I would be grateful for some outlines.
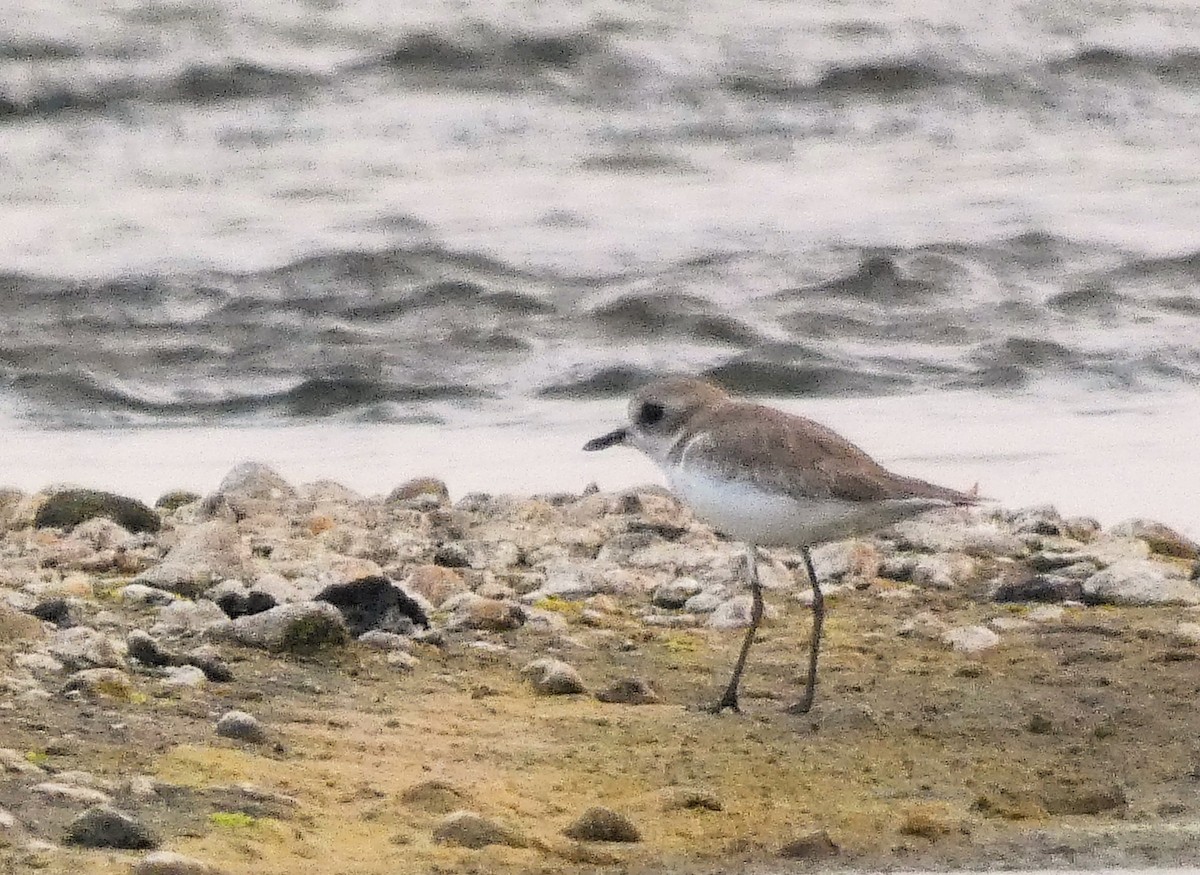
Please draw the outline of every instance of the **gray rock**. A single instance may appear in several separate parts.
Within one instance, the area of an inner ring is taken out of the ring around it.
[[[205,683],[208,678],[206,674],[201,668],[191,665],[182,665],[168,668],[161,682],[162,686],[169,688],[180,688],[197,687]]]
[[[7,830],[14,828],[16,824],[16,819],[10,812],[0,807],[0,829]]]
[[[884,558],[879,569],[879,576],[886,579],[901,582],[910,582],[914,571],[921,557],[910,554],[894,554]]]
[[[939,640],[948,629],[948,624],[931,611],[922,611],[913,615],[899,627],[898,634],[904,637],[911,637],[926,640]]]
[[[31,792],[47,798],[91,805],[98,804],[107,804],[111,802],[111,798],[109,794],[98,789],[59,781],[38,783],[31,788]]]
[[[455,606],[446,624],[448,629],[469,629],[498,632],[515,629],[524,624],[526,617],[524,609],[518,603],[502,600],[484,598],[471,593],[467,593],[451,601]]]
[[[125,667],[124,647],[103,633],[88,626],[78,626],[72,628],[60,630],[53,635],[47,645],[47,651],[69,669],[74,670],[96,667]]]
[[[129,657],[147,666],[158,667],[168,665],[171,661],[171,655],[164,651],[157,641],[143,630],[135,629],[126,638],[126,646]]]
[[[1200,560],[1200,546],[1196,542],[1161,523],[1143,519],[1131,519],[1113,526],[1109,531],[1109,536],[1134,538],[1144,541],[1153,553],[1166,556],[1188,560]]]
[[[435,827],[432,834],[433,840],[437,843],[477,849],[492,845],[503,845],[520,848],[526,847],[527,842],[513,830],[471,811],[456,811],[443,818]]]
[[[36,673],[54,674],[64,670],[64,665],[59,661],[48,654],[34,652],[36,653],[21,653],[13,656],[13,664],[17,668]]]
[[[240,578],[245,575],[246,565],[242,542],[236,526],[220,520],[213,520],[186,530],[175,547],[171,549],[161,562],[138,575],[133,582],[155,587],[189,597],[197,597],[219,580],[230,578]]]
[[[209,634],[235,641],[244,645],[276,652],[313,653],[326,647],[344,644],[350,639],[341,611],[327,602],[297,602],[276,607],[258,614],[246,616],[210,627]]]
[[[360,644],[377,649],[388,650],[408,651],[412,646],[413,642],[411,637],[394,633],[377,630],[371,630],[362,634],[356,639]]]
[[[593,806],[584,811],[577,819],[563,830],[563,834],[572,839],[579,841],[625,843],[639,842],[641,838],[639,830],[628,817],[607,807]]]
[[[740,595],[725,601],[714,610],[708,618],[707,625],[713,629],[726,630],[742,629],[749,627],[752,608],[752,597],[748,595]],[[769,618],[775,615],[774,609],[769,606],[764,607],[764,617]]]
[[[154,851],[133,864],[129,875],[224,875],[224,871],[205,862],[173,852],[165,851]]]
[[[644,680],[640,678],[633,677],[618,680],[595,695],[598,700],[605,703],[634,705],[655,704],[659,702],[660,698],[653,688]]]
[[[688,599],[702,592],[701,584],[692,577],[684,577],[671,580],[659,585],[653,592],[651,600],[655,606],[667,609],[676,609],[684,607]]]
[[[158,841],[148,828],[134,818],[115,809],[103,805],[90,808],[75,818],[68,826],[65,838],[67,843],[90,847],[104,847],[135,850],[153,848],[158,845]]]
[[[911,579],[914,584],[935,589],[952,589],[970,581],[976,570],[976,560],[965,555],[949,553],[930,556],[921,558],[913,569]]]
[[[566,695],[584,693],[586,689],[581,677],[575,668],[560,660],[549,658],[542,658],[533,661],[524,666],[521,672],[529,681],[536,692],[543,695]]]
[[[838,582],[848,578],[859,580],[869,580],[878,575],[882,560],[880,552],[876,546],[866,541],[851,540],[831,543],[816,548],[810,551],[819,583]],[[809,584],[806,571],[801,563],[797,573],[801,584]]]
[[[398,650],[394,650],[387,653],[385,657],[387,664],[393,668],[404,671],[410,671],[416,668],[420,663],[418,659],[412,655],[406,652]]]
[[[968,654],[977,653],[996,646],[1001,642],[1000,635],[984,626],[975,625],[950,628],[939,636],[941,641],[959,652]]]
[[[218,720],[215,727],[218,735],[236,740],[260,743],[267,740],[267,732],[259,720],[246,712],[234,710],[225,713]]]
[[[1119,562],[1085,580],[1083,584],[1083,598],[1086,603],[1135,606],[1156,605],[1200,605],[1200,585],[1167,574],[1171,567],[1155,561],[1132,559]]]
[[[993,601],[1002,603],[1025,602],[1039,602],[1054,603],[1081,598],[1083,590],[1081,581],[1066,576],[1055,574],[1025,574],[1013,576],[999,582],[992,588],[991,597]]]
[[[125,672],[115,668],[95,668],[81,670],[70,675],[64,688],[67,693],[75,691],[94,696],[107,696],[118,699],[127,700],[131,698],[135,689],[131,679]]]
[[[170,603],[178,598],[175,594],[159,588],[135,583],[131,583],[122,588],[119,592],[119,598],[124,604],[137,605],[162,606]]]
[[[275,502],[296,498],[297,493],[295,489],[281,476],[267,465],[253,461],[246,461],[237,465],[227,473],[216,490],[216,494],[223,497]]]
[[[709,588],[689,598],[683,606],[684,610],[691,613],[710,613],[716,609],[729,598],[729,592],[724,586],[719,585]]]
[[[153,632],[202,632],[219,624],[226,622],[228,618],[218,605],[205,599],[193,601],[178,599],[160,609]]]

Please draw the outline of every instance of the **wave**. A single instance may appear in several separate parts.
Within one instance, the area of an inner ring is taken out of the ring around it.
[[[771,257],[712,253],[649,270],[575,277],[526,270],[500,260],[423,243],[379,251],[335,251],[248,273],[165,274],[100,281],[58,280],[13,273],[0,275],[0,385],[21,396],[40,418],[58,422],[129,416],[158,421],[269,416],[309,418],[336,416],[388,418],[436,414],[438,406],[519,394],[567,399],[621,396],[663,371],[705,373],[739,392],[778,395],[866,395],[939,388],[1018,389],[1043,378],[1132,388],[1197,379],[1200,357],[1190,340],[1200,326],[1200,252],[1155,259],[1122,254],[1034,232],[981,244],[948,242],[908,248],[839,249]]]
[[[67,84],[49,84],[23,96],[0,91],[0,119],[47,118],[70,112],[109,112],[118,108],[141,104],[183,104],[204,105],[226,101],[263,98],[301,98],[312,92],[324,80],[315,74],[273,68],[249,62],[240,61],[215,65],[194,65],[162,78],[125,78],[88,80],[86,74]]]

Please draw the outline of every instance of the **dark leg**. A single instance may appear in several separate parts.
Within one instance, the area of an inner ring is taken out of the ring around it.
[[[807,572],[812,585],[813,595],[812,609],[813,613],[813,625],[810,646],[809,672],[804,695],[801,700],[787,709],[790,714],[804,714],[809,712],[814,700],[818,666],[818,660],[824,620],[824,601],[808,547],[803,547],[802,552]]]
[[[719,713],[727,708],[739,713],[738,692],[740,679],[764,609],[762,594],[757,568],[757,557],[755,547],[747,544],[747,569],[752,597],[750,624],[745,637],[729,683],[720,700],[708,709],[713,713]]]

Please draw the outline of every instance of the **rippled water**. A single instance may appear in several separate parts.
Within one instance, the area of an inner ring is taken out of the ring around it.
[[[1148,397],[1176,407],[1200,378],[1200,8],[1189,0],[1006,4],[951,2],[553,4],[308,2],[11,2],[0,56],[0,392],[25,428],[395,423],[513,424],[537,422],[551,403],[615,397],[662,369],[708,372],[736,390],[806,399],[951,392],[968,419],[973,399],[1070,397],[1092,409]]]

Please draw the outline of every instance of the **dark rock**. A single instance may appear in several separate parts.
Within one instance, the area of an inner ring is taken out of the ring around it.
[[[433,813],[447,813],[461,809],[466,798],[464,792],[450,784],[437,780],[427,780],[411,786],[403,791],[400,798],[405,805]]]
[[[216,603],[231,619],[258,614],[277,606],[276,599],[268,593],[256,590],[245,593],[235,591],[224,593],[216,599]]]
[[[449,503],[449,492],[445,483],[437,478],[429,477],[416,478],[398,486],[390,492],[385,502],[389,504],[410,502],[414,500],[428,498],[440,504]]]
[[[69,628],[79,624],[79,619],[78,611],[74,609],[68,600],[64,598],[58,597],[41,601],[28,611],[32,616],[45,621],[50,622],[62,628]]]
[[[619,680],[595,695],[598,700],[605,703],[637,705],[658,703],[660,700],[658,695],[647,682],[639,678],[634,677]]]
[[[208,680],[216,682],[228,682],[233,680],[233,673],[229,667],[215,650],[207,646],[185,654],[171,658],[174,665],[191,665],[200,669],[205,675]]]
[[[410,633],[415,625],[429,627],[429,620],[419,603],[388,578],[380,576],[368,576],[343,584],[332,584],[316,595],[315,600],[332,604],[342,613],[352,634],[356,637],[371,629],[404,634]]]
[[[994,602],[1036,602],[1055,603],[1067,600],[1080,600],[1083,596],[1083,586],[1080,580],[1060,575],[1044,574],[1035,574],[1004,580],[993,589],[991,597]]]
[[[164,666],[172,663],[172,656],[161,648],[159,644],[147,632],[140,630],[132,630],[126,638],[126,644],[129,657],[147,666]]]
[[[244,711],[228,711],[220,717],[215,726],[216,733],[220,736],[236,740],[260,743],[267,740],[266,730],[258,719]]]
[[[433,556],[433,564],[448,568],[465,568],[470,566],[470,554],[463,545],[453,542],[448,542],[439,545],[436,549]]]
[[[837,856],[840,850],[825,830],[818,830],[798,837],[788,842],[781,847],[779,853],[782,858],[793,860],[826,860]]]
[[[72,821],[68,826],[65,839],[67,843],[96,848],[147,849],[157,847],[158,839],[142,824],[130,816],[107,806],[95,806],[86,810]]]
[[[54,528],[69,529],[89,519],[103,517],[114,521],[131,533],[158,532],[162,525],[158,514],[141,502],[133,499],[106,492],[84,489],[68,489],[52,494],[37,512],[34,523],[37,528]]]
[[[492,845],[504,845],[512,847],[524,847],[528,844],[523,838],[513,831],[476,813],[467,811],[458,811],[448,815],[434,828],[432,838],[437,843],[477,849]]]
[[[611,842],[639,842],[641,838],[639,830],[627,817],[611,809],[599,806],[593,806],[582,813],[579,818],[563,830],[563,834],[578,841]]]
[[[154,506],[164,513],[170,513],[181,507],[200,500],[202,496],[198,493],[186,490],[175,490],[165,493],[157,499]]]

